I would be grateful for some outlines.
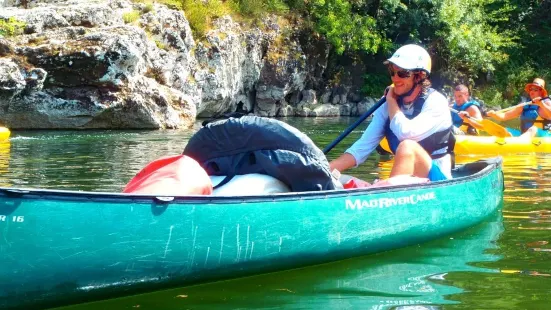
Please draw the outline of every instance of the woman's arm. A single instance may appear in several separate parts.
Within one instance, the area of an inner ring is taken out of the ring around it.
[[[547,99],[543,99],[545,100],[535,100],[535,102],[539,107],[538,112],[542,118],[543,117],[545,119],[551,119],[551,100]]]
[[[330,162],[330,171],[332,171],[336,169],[340,172],[344,171],[348,169],[356,166],[356,162],[355,157],[348,153],[344,153],[336,159]]]
[[[387,107],[385,103],[374,112],[373,118],[361,137],[340,156],[336,159],[330,162],[330,168],[332,172],[335,168],[341,172],[350,168],[355,167],[363,163],[384,137],[384,129],[387,119],[388,121]]]
[[[505,121],[519,117],[522,114],[523,106],[518,106],[515,108],[510,110],[503,113],[504,112],[497,112],[492,110],[487,112],[488,116],[500,121]]]

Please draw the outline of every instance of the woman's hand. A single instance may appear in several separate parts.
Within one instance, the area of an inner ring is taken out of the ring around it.
[[[534,105],[538,105],[536,106],[542,107],[542,98],[540,97],[534,97],[536,98],[532,98],[531,100]]]
[[[398,96],[395,94],[393,85],[390,86],[389,85],[385,91],[386,102],[389,103],[389,102],[397,104]]]
[[[493,118],[496,118],[497,112],[493,110],[489,110],[491,111],[487,111],[486,115]]]
[[[400,111],[400,109],[397,102],[397,96],[394,92],[394,86],[392,85],[387,88],[386,97],[386,101],[388,110],[389,118],[391,121],[393,119],[396,113]]]

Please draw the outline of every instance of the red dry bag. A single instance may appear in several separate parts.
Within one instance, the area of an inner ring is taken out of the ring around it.
[[[205,171],[195,160],[188,156],[182,155],[175,155],[160,158],[151,162],[139,172],[136,175],[126,186],[122,192],[127,193],[177,196],[184,195],[210,195],[213,191],[212,183],[209,177]]]

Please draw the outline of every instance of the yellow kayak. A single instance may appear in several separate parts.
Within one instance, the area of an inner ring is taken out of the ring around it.
[[[480,136],[458,135],[456,138],[455,153],[459,155],[470,154],[501,155],[505,154],[526,153],[551,153],[551,137],[539,138],[530,138],[512,137],[502,138],[491,136]],[[382,139],[381,146],[385,151],[390,152],[390,150],[386,139]]]
[[[5,127],[0,127],[0,141],[4,141],[9,139],[11,133],[9,129]]]
[[[488,154],[492,155],[499,154],[526,153],[551,153],[551,137],[539,138],[509,137],[505,138],[501,138],[490,136],[456,136],[455,154]]]

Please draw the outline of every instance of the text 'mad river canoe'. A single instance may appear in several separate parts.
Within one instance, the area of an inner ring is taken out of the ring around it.
[[[265,196],[231,197],[211,196],[157,197],[123,194],[7,188],[0,188],[0,307],[29,309],[49,307],[171,287],[218,280],[299,267],[384,251],[433,239],[473,226],[491,215],[501,206],[504,185],[500,157],[468,164],[456,169],[453,180],[394,187],[277,194]]]

